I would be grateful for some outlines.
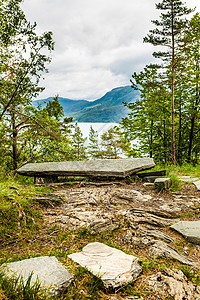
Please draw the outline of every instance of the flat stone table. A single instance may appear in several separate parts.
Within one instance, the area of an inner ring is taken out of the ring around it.
[[[21,175],[38,177],[59,176],[82,176],[105,177],[121,177],[123,178],[139,171],[149,169],[155,166],[155,164],[152,158],[135,158],[131,159],[111,159],[99,160],[77,161],[57,162],[35,163],[30,163],[25,165],[16,171]]]

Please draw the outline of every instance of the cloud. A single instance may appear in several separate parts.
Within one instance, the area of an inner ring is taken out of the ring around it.
[[[143,38],[153,26],[151,19],[157,18],[160,13],[155,8],[155,4],[154,0],[83,0],[25,0],[23,7],[27,16],[30,21],[36,21],[38,25],[38,34],[47,31],[53,31],[56,44],[55,50],[52,56],[52,61],[49,67],[49,74],[45,75],[45,81],[41,84],[47,88],[39,97],[45,97],[58,95],[75,99],[94,99],[99,97],[109,90],[117,86],[128,85],[131,75],[134,71],[140,71],[147,64],[153,62],[152,53],[154,50],[152,46],[147,44],[143,44]],[[187,0],[190,6],[198,5],[198,0]]]

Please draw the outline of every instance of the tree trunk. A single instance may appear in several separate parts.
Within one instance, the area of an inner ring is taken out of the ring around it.
[[[171,139],[172,159],[172,164],[175,165],[176,165],[175,148],[175,132],[174,115],[175,115],[174,108],[174,101],[175,77],[175,45],[174,26],[174,13],[173,0],[172,3],[172,71],[171,90]]]
[[[198,106],[200,101],[199,100],[199,82],[198,84],[199,78],[199,73],[197,73],[196,78],[196,98],[195,103],[193,109],[193,115],[191,119],[191,126],[189,140],[188,158],[188,162],[190,163],[191,161],[192,151],[194,136],[194,131],[196,118],[198,110]],[[200,72],[199,71],[199,64],[197,59],[196,67],[196,71]]]
[[[11,114],[12,130],[12,150],[13,166],[14,170],[16,170],[18,165],[18,159],[17,142],[17,132],[16,125],[15,114],[13,111]]]

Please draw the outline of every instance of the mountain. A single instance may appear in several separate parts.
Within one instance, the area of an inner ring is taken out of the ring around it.
[[[102,97],[98,99],[93,101],[81,100],[73,100],[66,98],[59,97],[59,101],[63,108],[66,117],[73,117],[73,121],[84,122],[106,122],[104,123],[114,122],[119,123],[123,117],[127,116],[129,109],[123,105],[123,102],[134,102],[139,95],[138,91],[133,90],[130,86],[121,87],[115,88],[108,92]],[[39,103],[43,108],[46,104],[45,103],[53,99],[52,97],[48,97],[50,98],[34,101],[34,105],[37,106]]]

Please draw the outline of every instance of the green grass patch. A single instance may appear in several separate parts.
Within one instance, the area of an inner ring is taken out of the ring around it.
[[[15,278],[15,277],[11,278],[7,278],[1,271],[0,273],[0,299],[19,300],[43,300],[50,299],[47,294],[45,289],[41,288],[41,284],[37,280],[32,286],[31,282],[32,274],[30,275],[26,281],[24,281],[22,277]]]

